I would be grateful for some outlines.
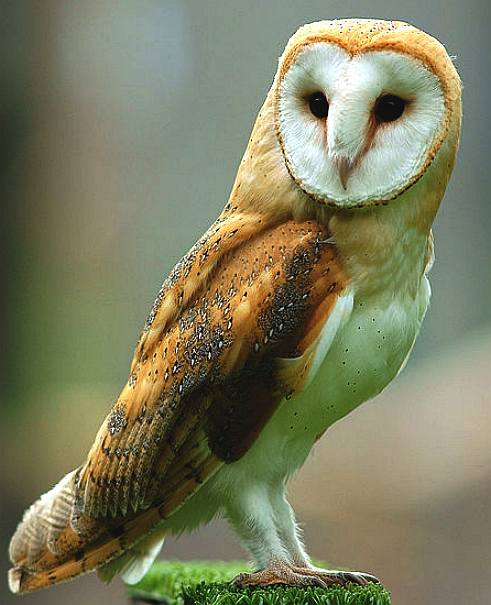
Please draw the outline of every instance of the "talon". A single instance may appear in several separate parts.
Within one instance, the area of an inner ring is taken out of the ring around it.
[[[346,572],[345,574],[348,582],[364,586],[370,583],[380,584],[380,580],[375,576],[371,574],[362,572]]]
[[[344,586],[350,583],[358,585],[365,586],[371,582],[373,583],[380,584],[380,580],[378,578],[371,574],[361,572],[339,571],[334,571],[299,567],[295,567],[294,571],[299,574],[305,575],[322,579],[325,585],[326,586],[339,585]]]
[[[371,582],[375,584],[381,584],[381,581],[375,576],[371,574],[365,573],[367,574],[363,574],[365,578],[366,578],[368,582]]]
[[[328,585],[321,577],[317,576],[306,576],[309,580],[313,581],[308,583],[313,586],[318,586],[324,588],[328,588]]]
[[[346,572],[342,574],[343,581],[343,585],[351,583],[363,586],[368,584],[368,582],[362,574],[358,574],[354,572]]]

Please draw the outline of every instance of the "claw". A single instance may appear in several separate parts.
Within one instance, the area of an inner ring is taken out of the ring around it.
[[[374,575],[362,572],[340,571],[335,571],[312,568],[295,567],[293,571],[303,574],[308,575],[312,574],[316,577],[322,578],[326,585],[330,586],[336,584],[344,586],[351,583],[364,586],[370,583],[380,584],[380,580]]]

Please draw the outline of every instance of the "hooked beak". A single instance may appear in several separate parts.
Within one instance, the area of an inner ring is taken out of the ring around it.
[[[346,190],[349,177],[354,166],[355,162],[353,162],[351,158],[344,156],[337,156],[334,161],[337,168],[341,184],[344,190]]]

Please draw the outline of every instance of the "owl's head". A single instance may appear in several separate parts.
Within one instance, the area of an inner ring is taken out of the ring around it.
[[[405,23],[367,20],[341,20],[320,22],[302,27],[290,40],[281,58],[273,90],[275,128],[288,170],[299,187],[321,204],[343,208],[363,207],[387,203],[409,188],[425,173],[445,141],[450,125],[460,123],[460,80],[443,46],[429,35]]]

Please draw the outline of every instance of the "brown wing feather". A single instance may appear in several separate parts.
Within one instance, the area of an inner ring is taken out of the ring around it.
[[[180,279],[172,278],[172,299],[187,299],[176,320],[171,323],[161,317],[161,307],[153,310],[139,346],[139,360],[134,365],[130,380],[101,429],[79,480],[82,511],[92,517],[126,514],[129,503],[134,510],[153,503],[153,496],[147,497],[148,486],[161,483],[188,436],[207,421],[211,435],[228,427],[215,428],[217,415],[222,415],[223,401],[238,401],[232,390],[242,393],[249,373],[255,373],[254,385],[259,384],[264,392],[263,398],[277,401],[281,394],[271,397],[277,389],[270,365],[274,356],[297,355],[306,342],[305,329],[299,339],[297,334],[304,322],[316,324],[316,313],[326,295],[343,287],[338,271],[333,270],[334,257],[331,245],[317,243],[325,240],[328,234],[315,223],[287,223],[256,230],[255,238],[248,229],[246,239],[232,251],[229,244],[219,256],[216,242],[230,242],[236,235],[237,221],[228,220],[211,230],[211,237],[192,249],[191,259],[181,262]],[[194,295],[182,296],[182,289],[191,280],[195,280]],[[237,459],[237,454],[222,452],[221,460]],[[249,435],[248,426],[235,422],[238,429]],[[269,414],[265,414],[266,405],[258,406],[267,418],[275,408],[273,403]],[[243,411],[248,406],[245,400],[239,407]],[[262,372],[264,380],[258,380],[257,372]],[[326,262],[330,271],[323,274]],[[162,303],[166,302],[168,294],[163,294]]]
[[[26,569],[13,570],[20,590],[30,590],[77,575],[101,565],[125,551],[157,523],[180,507],[220,465],[237,460],[247,451],[283,397],[298,387],[298,376],[293,372],[286,378],[275,370],[277,358],[299,359],[300,371],[308,363],[301,358],[314,340],[346,282],[326,228],[314,222],[269,224],[256,215],[234,214],[233,209],[225,213],[175,269],[159,293],[136,350],[129,381],[101,427],[86,463],[74,479],[76,496],[70,521],[50,532],[50,544],[27,557],[21,546],[16,549],[13,563]]]

